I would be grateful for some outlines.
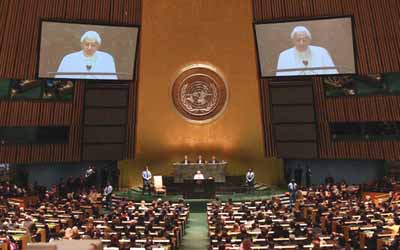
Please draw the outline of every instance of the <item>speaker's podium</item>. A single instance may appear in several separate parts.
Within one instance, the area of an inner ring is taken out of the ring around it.
[[[183,187],[183,195],[185,199],[211,199],[215,198],[215,183],[214,179],[204,179],[202,180],[184,180]]]

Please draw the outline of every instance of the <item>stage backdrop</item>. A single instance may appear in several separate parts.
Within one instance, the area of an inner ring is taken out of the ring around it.
[[[143,7],[140,55],[141,65],[139,70],[138,105],[136,126],[136,151],[135,160],[120,161],[122,186],[141,185],[141,169],[148,163],[154,175],[173,175],[172,163],[183,159],[186,153],[193,161],[198,153],[208,160],[214,154],[220,159],[229,160],[228,175],[244,175],[249,166],[255,169],[257,181],[277,185],[282,179],[282,161],[271,158],[265,158],[260,103],[259,85],[257,74],[256,54],[252,23],[253,17],[251,1],[235,0],[206,0],[198,1],[176,0],[163,0],[159,1],[143,1]],[[226,83],[229,97],[227,105],[222,114],[214,120],[206,123],[196,123],[188,122],[174,109],[171,93],[173,83],[181,70],[194,64],[206,65],[216,70]]]

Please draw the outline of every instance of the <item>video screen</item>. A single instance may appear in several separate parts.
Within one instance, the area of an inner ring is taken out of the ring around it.
[[[118,26],[71,23],[48,21],[42,21],[41,26],[41,33],[38,78],[78,79],[124,80],[133,80],[139,28],[138,27]]]
[[[261,77],[320,75],[354,74],[356,73],[352,17],[341,17],[339,18],[329,18],[297,21],[277,22],[271,23],[255,24],[256,39]]]

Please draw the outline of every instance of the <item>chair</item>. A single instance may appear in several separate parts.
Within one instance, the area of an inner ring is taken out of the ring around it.
[[[163,184],[162,176],[155,176],[153,177],[154,185],[154,192],[156,195],[160,193],[164,194],[165,196],[166,194],[166,188]]]

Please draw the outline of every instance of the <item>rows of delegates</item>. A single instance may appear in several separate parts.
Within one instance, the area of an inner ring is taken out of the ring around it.
[[[92,184],[96,169],[91,165],[82,178],[76,178],[84,182],[82,187],[69,186],[62,183],[55,185],[50,189],[38,188],[41,194],[33,196],[30,190],[26,191],[22,188],[6,183],[0,186],[1,189],[10,190],[1,194],[0,201],[0,246],[6,245],[9,249],[25,249],[27,242],[47,242],[56,240],[79,239],[98,239],[107,247],[115,247],[119,249],[129,249],[133,247],[140,247],[148,249],[163,246],[167,249],[177,249],[180,245],[189,216],[189,205],[182,200],[175,202],[159,199],[148,202],[134,200],[116,196],[113,192],[111,183],[106,184],[101,193]],[[25,201],[23,197],[38,197],[34,200]]]
[[[400,241],[399,231],[400,223],[399,214],[400,194],[392,191],[373,199],[368,195],[363,194],[365,190],[364,185],[357,185],[349,186],[344,182],[301,188],[293,179],[288,185],[289,192],[269,199],[253,200],[242,202],[234,202],[230,199],[226,202],[222,202],[217,199],[207,205],[207,209],[210,244],[210,249],[217,250],[230,249],[281,249],[398,249]],[[394,180],[386,179],[384,187],[387,192],[387,186],[393,185]],[[382,180],[371,186],[375,191],[381,187]]]

